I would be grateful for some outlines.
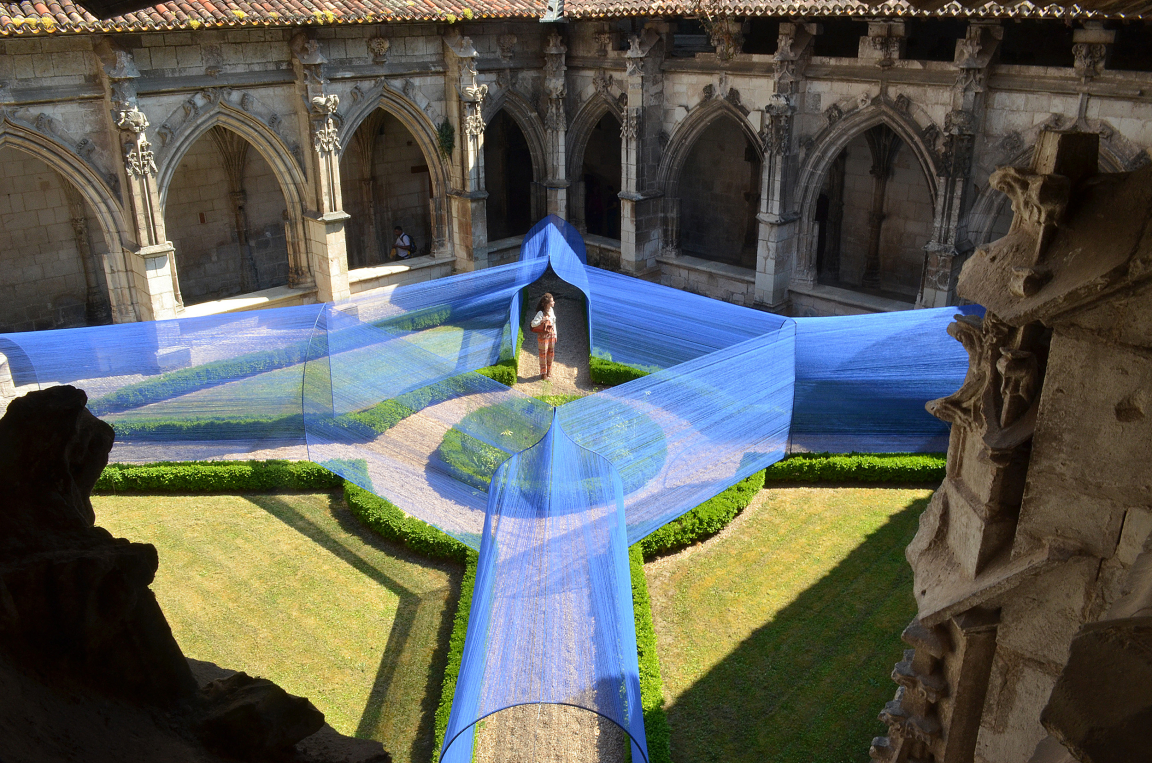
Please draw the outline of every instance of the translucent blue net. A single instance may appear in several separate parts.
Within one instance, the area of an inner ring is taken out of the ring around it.
[[[311,459],[478,550],[479,565],[463,660],[443,752],[444,760],[470,760],[475,722],[502,709],[527,703],[571,704],[609,718],[628,733],[634,762],[646,757],[626,546],[792,451],[944,451],[948,428],[924,411],[925,401],[954,392],[966,375],[967,354],[944,330],[957,309],[791,320],[587,266],[583,242],[573,227],[551,216],[529,231],[518,263],[378,292],[341,303],[89,328],[0,335],[0,346],[19,392],[68,382],[88,391],[90,409],[117,428],[113,461],[138,462],[240,458]],[[555,408],[477,372],[515,355],[523,291],[549,270],[586,296],[591,355],[649,374]]]

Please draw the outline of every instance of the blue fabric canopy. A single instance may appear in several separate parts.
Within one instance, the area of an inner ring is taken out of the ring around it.
[[[647,760],[626,547],[785,454],[805,450],[884,452],[945,449],[948,428],[925,412],[923,403],[958,389],[967,371],[967,353],[945,333],[955,309],[792,320],[589,267],[582,239],[571,225],[551,215],[530,230],[517,263],[359,296],[345,302],[204,317],[0,336],[0,345],[21,391],[72,382],[89,392],[89,408],[117,428],[114,461],[157,461],[239,457],[312,459],[480,552],[466,646],[443,752],[444,760],[470,760],[473,724],[485,716],[515,705],[544,702],[577,706],[609,718],[629,734],[634,761]],[[522,290],[550,269],[587,297],[591,354],[652,373],[556,408],[474,372],[514,353]]]

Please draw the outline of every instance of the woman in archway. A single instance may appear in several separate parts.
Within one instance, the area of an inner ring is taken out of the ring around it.
[[[539,350],[540,371],[542,380],[550,380],[552,364],[554,360],[557,335],[554,308],[554,297],[549,293],[545,293],[541,298],[537,307],[537,312],[530,324],[531,330],[537,334]]]

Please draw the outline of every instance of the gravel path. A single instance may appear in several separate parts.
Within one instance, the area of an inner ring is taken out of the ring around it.
[[[583,306],[583,295],[578,289],[565,283],[549,271],[528,288],[528,308],[523,329],[525,338],[519,355],[517,389],[530,396],[587,393],[594,391],[588,372],[589,346]],[[550,292],[556,300],[555,308],[558,337],[551,381],[543,381],[540,377],[536,335],[530,331],[529,323],[536,312],[537,303],[544,292]]]

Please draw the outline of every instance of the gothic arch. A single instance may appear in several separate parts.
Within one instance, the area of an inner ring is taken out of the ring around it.
[[[126,229],[123,211],[113,190],[104,179],[76,154],[60,144],[33,130],[4,118],[0,123],[0,147],[11,147],[39,159],[74,185],[96,216],[106,243],[111,273],[105,268],[112,313],[115,322],[133,321],[137,319],[133,303],[124,251],[132,236]]]
[[[719,118],[731,118],[738,124],[745,136],[754,147],[761,161],[763,160],[763,144],[755,129],[744,114],[731,103],[724,98],[714,98],[692,110],[686,118],[678,125],[665,148],[657,174],[657,187],[669,198],[676,198],[683,167],[692,149],[702,134]]]
[[[31,129],[6,119],[0,122],[0,147],[6,146],[18,149],[42,161],[73,183],[97,216],[110,253],[122,252],[124,245],[123,234],[125,230],[123,213],[115,193],[105,180],[77,155],[62,145]]]
[[[429,166],[432,179],[434,198],[445,199],[449,184],[447,170],[440,152],[436,128],[426,113],[415,103],[403,95],[382,84],[353,102],[346,114],[340,131],[341,155],[348,150],[353,135],[367,117],[378,108],[386,111],[396,118],[415,139]]]
[[[521,130],[528,144],[533,166],[533,181],[541,188],[545,182],[549,171],[548,154],[544,126],[537,112],[525,98],[510,88],[507,88],[497,94],[495,98],[483,107],[482,112],[486,126],[502,110],[506,111]]]
[[[568,151],[567,176],[570,180],[577,177],[584,162],[585,150],[592,131],[605,114],[612,114],[619,122],[623,123],[623,111],[618,102],[598,92],[594,96],[583,103],[572,119],[566,135],[566,147]]]
[[[799,225],[795,273],[812,273],[814,278],[817,240],[814,231],[815,206],[825,178],[832,164],[849,143],[870,128],[882,125],[888,126],[913,153],[924,174],[934,209],[938,191],[936,162],[932,152],[923,139],[920,126],[909,116],[886,101],[880,101],[848,113],[815,135],[815,141],[802,162],[797,177]]]
[[[221,126],[238,134],[257,150],[271,168],[279,183],[287,204],[288,213],[294,228],[300,226],[302,236],[302,216],[306,200],[307,183],[303,172],[289,148],[282,139],[264,124],[250,115],[220,100],[213,107],[181,125],[180,130],[166,144],[162,155],[158,157],[157,186],[163,208],[166,204],[167,191],[176,169],[190,147],[213,127]]]

